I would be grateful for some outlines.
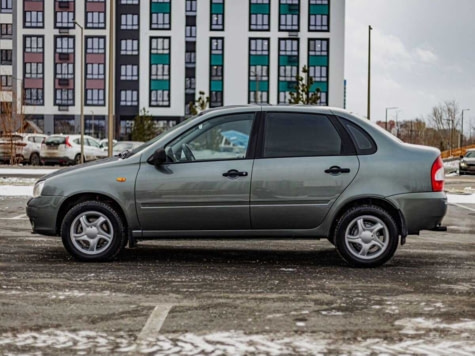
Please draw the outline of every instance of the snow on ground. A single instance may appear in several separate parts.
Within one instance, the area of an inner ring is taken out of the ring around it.
[[[45,175],[53,172],[57,170],[58,169],[43,169],[13,168],[0,168],[0,175],[11,174],[13,171],[15,174],[22,175]]]
[[[0,185],[0,196],[32,196],[33,194],[33,185],[21,185],[23,186],[15,185]]]

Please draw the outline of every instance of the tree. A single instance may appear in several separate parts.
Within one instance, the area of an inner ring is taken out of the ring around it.
[[[194,101],[196,102],[190,102],[189,105],[189,110],[190,114],[194,116],[207,109],[209,105],[210,100],[209,96],[205,96],[205,92],[200,90],[198,98]]]
[[[295,91],[290,93],[289,104],[294,104],[317,105],[321,98],[321,91],[318,87],[313,93],[311,90],[314,83],[313,77],[309,76],[307,65],[302,68],[303,76],[297,74],[296,78]]]
[[[428,118],[429,122],[434,126],[439,135],[439,147],[442,151],[442,148],[451,150],[455,146],[456,142],[454,132],[455,128],[458,126],[459,122],[458,115],[459,117],[459,107],[456,101],[452,100],[453,101],[446,101],[443,103],[433,107],[431,113]]]
[[[154,123],[152,118],[148,111],[144,107],[134,119],[134,122],[131,135],[132,136],[132,140],[137,141],[147,141],[153,138],[157,135],[157,130]]]

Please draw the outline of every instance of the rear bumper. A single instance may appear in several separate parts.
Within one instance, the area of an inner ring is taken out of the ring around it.
[[[66,156],[56,157],[47,157],[41,156],[41,161],[45,164],[59,164],[66,163],[64,164],[74,163],[74,160]]]
[[[387,198],[392,201],[395,205],[399,207],[401,212],[404,217],[407,226],[408,234],[417,234],[422,230],[430,230],[441,231],[441,224],[447,210],[447,198],[445,192],[428,192],[426,193],[414,193],[397,195]]]
[[[27,204],[26,212],[31,224],[33,232],[45,235],[58,235],[57,226],[57,218],[60,207],[65,198],[61,196],[39,196],[39,197],[30,199]]]

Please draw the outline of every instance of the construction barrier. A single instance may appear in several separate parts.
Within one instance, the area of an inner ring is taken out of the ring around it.
[[[442,159],[454,158],[458,158],[461,156],[465,155],[467,149],[475,149],[475,145],[468,145],[470,146],[465,146],[463,147],[450,150],[448,150],[441,152],[441,155]]]

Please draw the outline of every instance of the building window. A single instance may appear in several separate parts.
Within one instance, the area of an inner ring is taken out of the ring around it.
[[[250,38],[249,55],[249,103],[268,103],[269,79],[269,39],[265,38],[260,39]]]
[[[152,64],[151,67],[151,79],[170,79],[169,72],[169,65],[167,64]]]
[[[315,40],[311,39],[310,41],[309,39],[309,55],[314,56],[327,56],[328,54],[328,40]]]
[[[210,9],[210,30],[213,31],[223,31],[224,29],[224,0],[211,0]]]
[[[123,106],[137,106],[138,104],[138,91],[136,90],[121,90],[120,93],[120,105]]]
[[[223,105],[223,91],[224,53],[224,38],[210,38],[210,91],[210,107],[217,107]]]
[[[26,11],[25,13],[24,11],[25,18],[24,27],[27,28],[40,28],[44,27],[43,16],[43,11]]]
[[[151,29],[167,30],[171,30],[171,5],[170,0],[151,0],[151,16],[150,25]]]
[[[139,0],[120,0],[120,4],[127,5],[137,5],[139,4]]]
[[[123,55],[137,55],[139,54],[138,45],[138,40],[128,39],[126,40],[121,40],[121,50],[120,54]]]
[[[105,13],[103,12],[87,12],[87,18],[86,27],[89,28],[105,28]]]
[[[105,52],[105,38],[103,37],[87,37],[86,41],[87,43],[87,47],[86,51],[87,53],[98,54],[104,54]]]
[[[309,31],[329,31],[329,0],[309,0]]]
[[[86,73],[86,78],[89,79],[104,79],[104,63],[89,63],[87,64]]]
[[[73,79],[74,77],[74,64],[72,63],[58,63],[57,62],[56,67],[55,75],[57,79]]]
[[[74,90],[72,89],[56,89],[55,101],[55,105],[60,106],[73,106],[74,104]]]
[[[12,7],[13,0],[1,0],[1,4],[0,11],[2,13],[11,13],[13,5]]]
[[[300,4],[300,0],[280,0],[279,9],[279,31],[299,31]]]
[[[185,39],[188,40],[192,40],[196,39],[196,26],[192,25],[185,27]]]
[[[299,39],[279,39],[279,55],[278,60],[279,64],[278,79],[278,103],[283,104],[288,103],[289,93],[295,91],[296,82],[296,78],[299,71]]]
[[[99,106],[105,105],[104,93],[104,89],[87,89],[86,92],[86,105]]]
[[[6,39],[12,38],[12,24],[1,24],[0,29],[1,27],[0,38],[3,38],[1,39],[8,38]]]
[[[74,12],[72,11],[60,11],[56,12],[56,28],[74,28]]]
[[[186,7],[185,12],[186,10],[186,15],[196,15],[197,7],[197,0],[186,0],[186,4],[185,5]]]
[[[121,65],[121,75],[120,79],[123,80],[138,80],[138,65],[134,65],[129,64],[125,65]]]
[[[152,90],[151,93],[151,97],[150,101],[151,106],[168,106],[170,105],[169,96],[169,91],[167,90]]]
[[[169,54],[170,52],[170,40],[167,36],[163,38],[151,38],[151,53],[156,54]]]
[[[196,79],[193,77],[189,77],[191,78],[185,78],[185,92],[188,93],[194,93],[196,88]]]
[[[0,90],[11,90],[12,88],[12,76],[10,75],[1,75],[1,86]]]
[[[57,37],[56,40],[56,52],[59,53],[74,53],[74,37]]]
[[[25,39],[25,46],[24,51],[28,53],[42,53],[43,51],[43,36],[26,36]]]
[[[31,88],[26,88],[24,94],[25,92],[24,103],[26,105],[42,105],[44,104],[43,95],[43,89]]]
[[[25,63],[25,78],[31,78],[36,79],[43,78],[43,63],[38,63],[34,62],[32,63],[29,62]]]
[[[12,63],[12,50],[1,50],[1,60],[0,64],[5,65],[11,65]]]
[[[136,14],[122,14],[121,17],[121,29],[126,30],[135,30],[139,29],[139,16]]]
[[[188,67],[194,67],[196,63],[196,52],[186,52],[185,55],[185,66]]]
[[[170,106],[170,99],[169,101],[170,94],[170,37],[156,37],[151,38],[150,49],[150,106]]]
[[[250,0],[250,31],[270,31],[270,0]]]
[[[308,62],[309,75],[313,80],[314,82],[310,89],[311,92],[315,92],[318,88],[320,91],[320,100],[317,105],[328,105],[328,84],[329,49],[329,39],[309,39],[308,44],[308,57],[307,64]]]

